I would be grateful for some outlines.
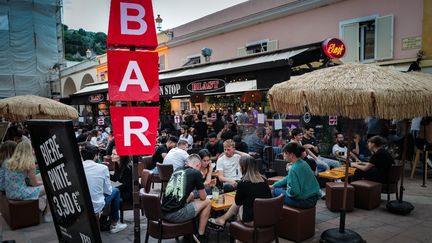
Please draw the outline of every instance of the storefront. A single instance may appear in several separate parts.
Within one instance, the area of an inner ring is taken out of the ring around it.
[[[323,48],[324,41],[298,47],[257,54],[239,58],[190,66],[172,70],[160,72],[160,91],[161,97],[170,101],[172,111],[179,112],[186,110],[209,111],[225,109],[229,109],[235,112],[243,108],[249,109],[253,106],[263,112],[267,110],[266,93],[274,84],[285,81],[290,79],[291,75],[297,75],[327,66],[330,62],[330,58],[327,54],[329,48]]]
[[[106,126],[110,124],[110,120],[109,107],[111,103],[108,98],[108,82],[98,82],[87,86],[70,96],[70,101],[71,105],[77,109],[79,113],[79,117],[78,119],[79,125],[96,125]]]
[[[179,112],[187,110],[192,111],[210,111],[228,109],[235,112],[243,108],[250,109],[254,107],[261,112],[268,111],[266,93],[274,84],[289,80],[291,76],[298,75],[332,65],[336,57],[345,51],[345,45],[339,40],[334,38],[328,40],[297,47],[261,53],[233,59],[201,64],[165,71],[159,72],[159,81],[161,113]],[[79,120],[81,124],[109,124],[109,106],[115,104],[108,101],[108,81],[89,85],[70,96],[70,104],[75,105],[79,112],[80,116]]]

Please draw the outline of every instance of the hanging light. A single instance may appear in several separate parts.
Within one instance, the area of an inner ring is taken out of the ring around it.
[[[89,59],[91,58],[92,54],[91,50],[89,49],[87,49],[86,52],[86,58]]]
[[[162,29],[162,24],[163,20],[158,13],[156,20],[155,18],[155,22],[157,23],[157,27],[156,27],[158,31],[161,31]]]

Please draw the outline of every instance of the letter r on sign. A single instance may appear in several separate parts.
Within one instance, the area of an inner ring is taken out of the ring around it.
[[[131,146],[131,138],[132,134],[136,135],[142,143],[143,145],[147,146],[152,145],[144,134],[148,129],[149,128],[149,124],[148,120],[144,117],[134,116],[125,116],[123,120],[124,120],[124,145],[127,146]],[[131,123],[133,122],[137,122],[141,123],[141,127],[137,128],[131,128]]]
[[[138,155],[153,154],[155,149],[156,138],[159,113],[159,107],[119,107],[111,106],[110,111],[113,130],[116,143],[116,148],[117,154],[121,156]]]
[[[145,21],[144,22],[145,13],[145,9],[142,5],[134,3],[128,3],[120,2],[120,8],[121,34],[132,35],[141,35],[145,33],[147,29],[147,25]],[[128,22],[134,22],[138,24],[139,25],[139,29],[132,29],[128,27]],[[138,15],[128,15],[128,10],[134,10],[138,11]]]

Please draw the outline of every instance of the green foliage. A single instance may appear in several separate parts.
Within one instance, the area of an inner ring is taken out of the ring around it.
[[[106,54],[106,43],[107,35],[102,32],[94,32],[86,31],[81,28],[78,30],[69,29],[67,25],[63,25],[63,34],[65,46],[65,59],[71,61],[82,61],[86,57],[86,53],[87,49],[91,50],[93,54],[97,55]]]

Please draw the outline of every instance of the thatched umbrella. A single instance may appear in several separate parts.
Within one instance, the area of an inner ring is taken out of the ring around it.
[[[432,84],[431,75],[425,74],[419,74],[403,73],[391,68],[360,64],[345,64],[308,73],[288,81],[273,86],[268,93],[271,107],[274,111],[296,114],[304,114],[306,105],[311,114],[324,116],[331,115],[337,115],[352,118],[363,118],[369,116],[374,116],[383,119],[404,119],[419,116],[432,116]]]
[[[78,113],[76,109],[68,105],[63,104],[57,101],[47,98],[38,96],[30,95],[25,95],[21,96],[18,96],[7,98],[0,100],[0,117],[4,117],[6,120],[13,121],[22,121],[28,119],[74,119],[78,118]]]
[[[373,116],[385,119],[406,119],[418,116],[432,116],[432,75],[403,73],[391,68],[360,64],[345,64],[308,73],[293,79],[273,86],[268,93],[271,109],[275,111],[294,114],[303,114],[307,109],[311,114],[321,116],[336,115],[351,118],[363,118],[367,116]],[[343,204],[339,231],[332,229],[323,233],[322,237],[328,239],[348,240],[349,236],[361,242],[361,237],[353,231],[345,231],[345,221],[346,191],[348,175],[349,154],[348,153],[345,175]],[[403,171],[400,189],[401,193],[399,200],[395,204],[407,209],[408,214],[412,209],[412,205],[402,201],[403,191]],[[405,146],[402,161],[406,160],[406,152],[407,136],[405,136]]]

